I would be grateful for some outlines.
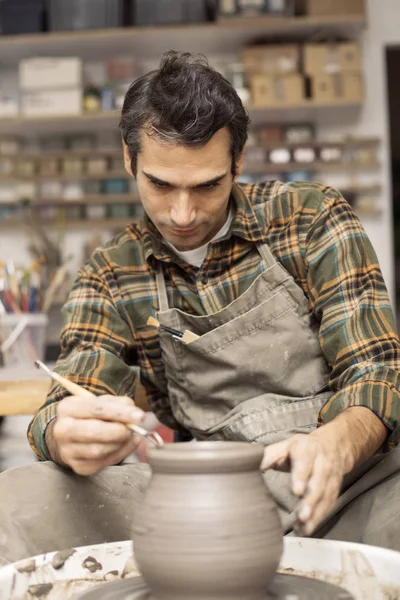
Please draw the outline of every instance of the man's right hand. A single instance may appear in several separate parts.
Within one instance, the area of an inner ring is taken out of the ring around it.
[[[140,442],[140,437],[135,435],[127,428],[125,424],[140,424],[144,417],[144,412],[136,406],[130,398],[105,395],[93,398],[72,396],[66,398],[58,403],[57,416],[49,425],[46,430],[45,439],[49,453],[53,461],[63,466],[68,466],[76,473],[80,475],[92,475],[98,472],[104,467],[114,465],[119,463],[135,450]]]

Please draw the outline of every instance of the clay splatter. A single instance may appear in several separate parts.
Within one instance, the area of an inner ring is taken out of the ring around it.
[[[128,577],[133,573],[137,573],[137,567],[133,558],[129,557],[126,562],[123,571],[122,576],[123,578]]]
[[[102,570],[102,565],[94,558],[90,556],[88,556],[84,561],[82,564],[83,567],[87,569],[92,573],[94,573],[97,571]]]
[[[75,553],[75,549],[68,549],[63,551],[57,552],[54,556],[52,560],[52,567],[57,570],[58,569],[62,568],[67,560]]]
[[[17,571],[20,573],[30,573],[34,572],[36,568],[36,564],[34,559],[31,559],[17,567]]]
[[[109,572],[104,576],[104,580],[107,581],[113,581],[119,579],[119,572],[118,570],[114,570]]]
[[[46,583],[44,584],[33,585],[28,588],[28,591],[30,595],[36,598],[40,598],[47,595],[52,589],[54,585],[50,583]]]

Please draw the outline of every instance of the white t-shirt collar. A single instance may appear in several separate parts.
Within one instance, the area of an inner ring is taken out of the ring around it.
[[[175,248],[170,242],[166,241],[166,242],[173,250],[177,256],[189,264],[194,266],[200,268],[206,256],[209,243],[216,241],[224,237],[228,232],[234,217],[234,211],[231,205],[227,219],[225,223],[211,240],[205,244],[199,247],[192,250],[184,251],[180,251]]]

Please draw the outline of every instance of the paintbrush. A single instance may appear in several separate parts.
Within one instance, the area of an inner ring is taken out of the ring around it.
[[[45,295],[42,310],[45,314],[49,311],[55,299],[56,294],[63,283],[66,277],[68,268],[66,263],[58,268],[49,286]]]
[[[34,364],[39,369],[41,369],[47,373],[52,379],[58,383],[65,389],[73,395],[88,397],[95,397],[95,394],[55,372],[51,370],[40,360],[36,360]],[[131,430],[131,431],[148,439],[158,446],[163,446],[164,442],[161,437],[157,432],[149,432],[145,429],[135,424],[126,424],[127,428]]]
[[[169,327],[162,324],[156,319],[154,317],[150,316],[147,321],[147,325],[152,326],[165,331],[178,338],[185,343],[189,343],[199,339],[200,336],[188,330],[182,332]]]

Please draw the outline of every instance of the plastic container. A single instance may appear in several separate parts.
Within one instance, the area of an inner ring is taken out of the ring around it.
[[[123,0],[48,0],[48,19],[49,29],[53,31],[70,30],[93,29],[113,28],[122,26],[123,22]]]
[[[46,345],[46,338],[48,322],[48,315],[40,313],[27,313],[17,314],[12,313],[0,315],[0,342],[5,366],[19,366],[32,365],[35,360],[44,360]]]
[[[46,0],[0,0],[0,15],[1,33],[7,35],[38,33],[44,31],[45,27],[45,16]]]

